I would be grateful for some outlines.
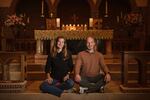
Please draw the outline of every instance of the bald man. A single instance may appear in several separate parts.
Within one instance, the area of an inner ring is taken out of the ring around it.
[[[111,80],[111,76],[109,70],[104,61],[104,59],[103,54],[97,51],[97,46],[96,41],[93,37],[89,37],[86,39],[86,43],[87,49],[84,51],[82,51],[78,53],[77,58],[75,65],[75,81],[79,83],[80,86],[86,88],[87,90],[87,92],[103,92],[101,88],[107,83]],[[104,73],[101,73],[102,72]]]

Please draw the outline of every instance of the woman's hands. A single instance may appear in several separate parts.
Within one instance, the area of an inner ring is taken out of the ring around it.
[[[53,78],[49,75],[51,74],[47,73],[47,79],[44,81],[46,81],[50,84],[52,84],[53,80]]]
[[[63,81],[65,81],[69,79],[69,74],[68,74],[64,77]]]
[[[48,78],[44,81],[46,81],[50,84],[52,84],[53,80],[53,78],[49,77],[51,78]]]

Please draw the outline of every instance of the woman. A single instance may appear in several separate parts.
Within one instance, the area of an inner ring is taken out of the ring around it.
[[[57,96],[61,96],[61,92],[62,94],[64,91],[72,88],[74,84],[73,80],[69,78],[69,74],[72,72],[73,68],[72,56],[70,52],[67,49],[67,45],[65,39],[62,37],[58,37],[52,46],[50,50],[50,54],[48,56],[45,68],[45,72],[47,76],[47,79],[41,84],[40,88],[42,92],[46,93],[50,93]]]

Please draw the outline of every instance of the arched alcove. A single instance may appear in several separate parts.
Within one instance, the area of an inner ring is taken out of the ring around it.
[[[16,6],[16,12],[18,15],[21,14],[25,15],[24,17],[26,18],[24,19],[29,18],[30,20],[29,24],[30,28],[35,29],[40,29],[44,27],[45,27],[45,18],[49,16],[49,12],[47,2],[46,4],[45,0],[44,1],[44,7],[43,5],[44,12],[43,10],[44,14],[45,17],[41,17],[42,1],[43,0],[19,0]]]
[[[117,16],[119,17],[120,21],[123,19],[124,15],[130,11],[131,11],[131,7],[130,0],[107,0],[108,7],[107,5],[108,12],[108,16],[107,18],[104,17],[106,13],[105,14],[106,8],[106,0],[102,0],[102,1],[99,7],[99,17],[105,19],[103,20],[105,21],[106,18],[106,21],[109,21],[107,22],[103,22],[108,24],[106,25],[110,25],[107,27],[111,28],[115,28],[115,27],[117,23]]]
[[[64,24],[88,24],[88,20],[90,16],[90,5],[88,4],[88,0],[60,0],[60,1],[57,8],[57,17],[60,17],[61,18],[61,22]]]

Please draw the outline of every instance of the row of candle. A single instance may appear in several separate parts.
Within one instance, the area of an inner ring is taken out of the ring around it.
[[[69,24],[64,25],[63,23],[62,28],[62,30],[87,30],[87,24],[83,24],[85,25],[81,24],[82,25],[79,24],[75,25],[74,23],[73,25],[71,24],[67,25]]]

